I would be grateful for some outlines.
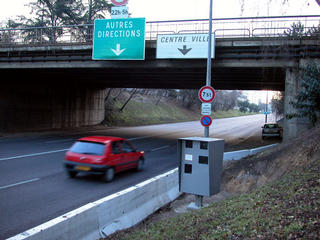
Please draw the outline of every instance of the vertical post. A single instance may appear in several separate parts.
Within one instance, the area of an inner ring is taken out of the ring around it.
[[[206,86],[211,86],[211,66],[212,50],[212,10],[213,0],[210,0],[209,20],[209,24],[208,49],[207,68],[206,82]],[[195,201],[196,207],[200,208],[203,207],[203,196],[197,195],[196,196],[196,203]],[[204,130],[204,137],[209,137],[209,127],[205,127]]]
[[[267,123],[268,119],[267,121],[268,117],[267,118],[268,114],[268,90],[266,96],[266,100],[265,115],[265,123]]]
[[[209,24],[208,49],[207,67],[206,84],[206,86],[211,86],[211,62],[212,54],[211,56],[212,48],[212,10],[213,0],[210,0],[209,20]],[[205,127],[204,132],[204,137],[209,137],[209,127]]]

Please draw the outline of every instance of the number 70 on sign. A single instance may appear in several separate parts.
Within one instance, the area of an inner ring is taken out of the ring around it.
[[[201,101],[205,103],[210,103],[214,100],[215,96],[215,90],[210,86],[205,86],[200,89],[198,94]]]

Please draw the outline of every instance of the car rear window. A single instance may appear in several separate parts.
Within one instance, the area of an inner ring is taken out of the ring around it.
[[[265,128],[276,128],[279,126],[276,124],[267,124],[266,123]]]
[[[70,149],[71,152],[82,154],[95,155],[100,155],[98,156],[104,155],[105,145],[106,144],[100,143],[91,142],[81,141],[77,141]]]

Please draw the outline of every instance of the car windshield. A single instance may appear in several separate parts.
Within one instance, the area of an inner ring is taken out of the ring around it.
[[[70,151],[75,153],[93,155],[98,155],[100,156],[104,154],[105,146],[106,145],[102,143],[90,142],[82,141],[78,141],[71,147]]]

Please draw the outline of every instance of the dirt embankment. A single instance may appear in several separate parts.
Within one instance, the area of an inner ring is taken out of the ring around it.
[[[306,133],[300,137],[291,141],[282,144],[275,148],[251,157],[245,158],[239,161],[231,161],[225,165],[222,177],[221,193],[208,198],[204,197],[204,205],[223,200],[228,197],[252,191],[254,189],[279,178],[284,175],[300,167],[308,165],[314,160],[320,159],[320,126]],[[194,195],[184,194],[173,202],[164,207],[148,218],[143,223],[128,230],[116,233],[105,239],[127,239],[126,237],[122,238],[119,236],[131,236],[130,233],[137,231],[144,231],[151,224],[156,223],[163,220],[167,220],[188,211],[187,206],[194,201]]]
[[[254,156],[237,161],[231,162],[225,166],[222,179],[222,188],[224,191],[236,194],[247,192],[257,187],[261,186],[278,178],[298,167],[302,167],[312,159],[313,157],[320,156],[320,126],[310,131],[291,141],[282,144],[272,150],[266,151]]]

